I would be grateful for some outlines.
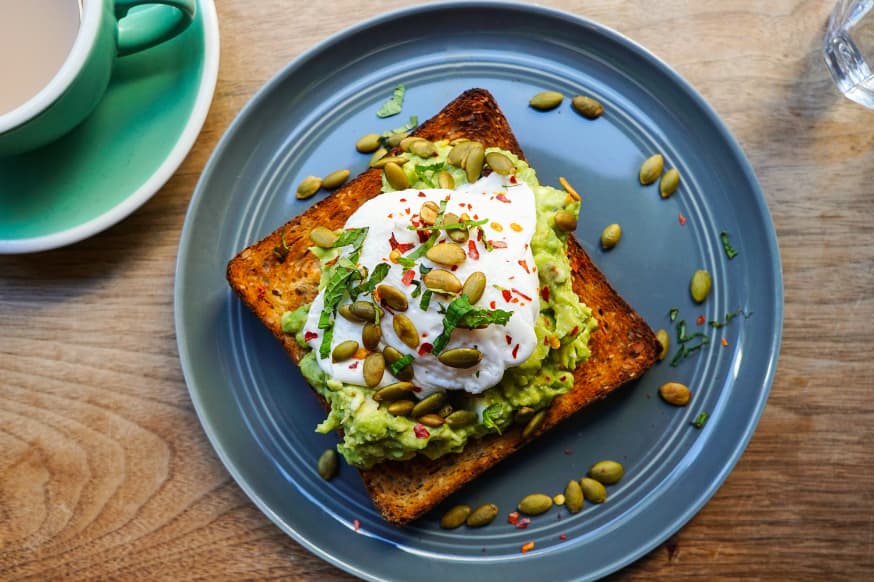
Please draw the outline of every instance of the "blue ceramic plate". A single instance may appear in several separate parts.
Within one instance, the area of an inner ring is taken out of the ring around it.
[[[422,6],[371,20],[334,36],[296,60],[264,87],[234,122],[212,156],[193,197],[182,236],[176,279],[176,321],[181,359],[191,395],[209,439],[237,482],[272,521],[315,554],[361,577],[371,579],[588,579],[608,574],[646,553],[686,523],[716,491],[743,452],[764,407],[775,368],[782,326],[782,283],[777,245],[768,210],[747,161],[726,128],[699,95],[669,67],[627,39],[592,22],[551,10],[517,4],[467,2]],[[675,306],[691,332],[703,331],[712,343],[674,367],[663,361],[638,381],[588,409],[459,492],[431,514],[405,529],[389,526],[373,511],[356,471],[346,466],[327,486],[315,472],[315,459],[337,439],[312,430],[324,415],[296,369],[274,338],[233,296],[223,277],[227,260],[312,204],[295,200],[295,186],[305,175],[324,175],[342,166],[363,171],[368,160],[352,147],[361,134],[393,129],[415,114],[423,121],[468,87],[484,87],[494,94],[542,181],[555,186],[562,175],[582,193],[583,203],[577,237],[622,295],[656,328],[675,329],[667,314]],[[627,468],[624,480],[609,489],[609,500],[572,516],[556,507],[520,530],[505,521],[521,497],[536,490],[556,494],[600,459],[617,459]],[[592,95],[604,104],[605,114],[593,122],[576,115],[567,104],[546,114],[527,107],[528,98],[544,89]],[[437,526],[440,512],[454,503],[498,503],[502,516],[487,528],[444,531]],[[663,201],[654,186],[640,187],[636,176],[643,159],[659,151],[684,177],[678,193]],[[666,381],[682,381],[695,391],[691,405],[678,409],[661,402],[656,388]],[[688,297],[691,272],[703,268],[713,273],[714,291],[702,307]],[[379,120],[374,113],[399,82],[409,88],[401,116]],[[597,244],[603,226],[620,222],[625,233],[618,247],[606,254]],[[695,319],[718,320],[740,308],[748,312],[720,330],[697,325]],[[726,231],[739,255],[728,261],[719,232]],[[711,415],[703,429],[689,423],[704,410]],[[522,554],[520,548],[532,540],[535,550]]]

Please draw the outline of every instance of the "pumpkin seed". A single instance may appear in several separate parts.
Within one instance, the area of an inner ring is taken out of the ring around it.
[[[542,111],[547,111],[558,107],[562,102],[564,97],[562,93],[554,91],[543,91],[535,95],[530,99],[529,104],[532,108]]]
[[[437,412],[443,404],[446,398],[446,392],[436,392],[427,396],[416,404],[411,413],[413,417],[419,417],[427,414]]]
[[[372,398],[377,402],[388,402],[402,399],[410,395],[413,390],[414,386],[411,382],[405,381],[401,381],[386,386],[374,392]]]
[[[459,143],[453,147],[447,155],[447,163],[457,167],[461,167],[469,151],[476,142],[466,141]]]
[[[445,419],[454,412],[454,408],[451,403],[447,403],[440,408],[437,413],[440,416]]]
[[[316,194],[321,187],[322,183],[321,178],[314,176],[309,176],[301,181],[297,188],[296,195],[297,198],[302,200],[307,199]]]
[[[381,302],[395,311],[406,311],[408,308],[408,300],[406,294],[402,291],[391,285],[387,284],[380,284],[377,288]]]
[[[327,449],[320,456],[317,463],[317,471],[324,480],[330,480],[337,474],[339,467],[338,457],[336,451],[333,449]]]
[[[658,340],[662,347],[661,351],[658,355],[658,358],[660,361],[665,359],[669,351],[670,345],[670,339],[669,335],[667,331],[663,329],[659,329],[656,335],[657,340]]]
[[[422,280],[427,289],[440,293],[455,294],[459,293],[462,289],[462,285],[459,279],[452,273],[443,269],[433,269],[424,275]]]
[[[457,410],[448,415],[445,419],[447,425],[454,429],[457,428],[462,428],[470,425],[477,421],[478,417],[476,413],[472,411],[461,409],[463,410]]]
[[[594,119],[600,116],[603,112],[603,106],[596,100],[587,96],[577,95],[572,98],[572,108],[581,115],[589,119]]]
[[[455,368],[466,369],[477,365],[482,360],[483,356],[482,352],[475,348],[469,348],[463,347],[448,350],[441,352],[438,356],[438,360],[445,365]]]
[[[610,460],[606,460],[595,463],[589,470],[588,475],[592,478],[605,485],[611,485],[617,483],[622,477],[624,473],[624,469],[620,463]]]
[[[482,296],[486,285],[486,277],[484,273],[477,271],[468,276],[463,285],[461,290],[461,294],[467,296],[468,299],[471,305],[476,304]]]
[[[338,239],[338,235],[331,230],[323,226],[317,226],[310,231],[309,236],[310,240],[317,246],[321,248],[331,248]]]
[[[467,228],[453,228],[445,230],[447,235],[453,242],[462,244],[468,241],[469,235]],[[461,223],[461,218],[457,215],[453,213],[444,213],[442,225],[457,224]]]
[[[442,170],[437,177],[438,187],[446,189],[455,189],[455,182],[452,174],[445,170]]]
[[[554,217],[555,224],[561,231],[570,232],[576,230],[578,221],[577,215],[571,212],[561,210],[556,213]]]
[[[668,198],[675,192],[680,182],[680,176],[679,172],[676,168],[672,168],[665,173],[661,178],[659,186],[660,196],[663,198]]]
[[[370,153],[380,149],[381,137],[379,134],[371,133],[372,134],[367,134],[358,139],[355,145],[356,150],[361,153]]]
[[[376,351],[380,340],[381,340],[381,328],[379,325],[372,322],[367,322],[362,329],[362,343],[365,348],[370,351]]]
[[[427,158],[435,156],[438,154],[437,150],[433,143],[424,139],[420,139],[411,143],[409,147],[409,152],[422,158]]]
[[[400,165],[392,161],[385,164],[383,168],[386,179],[390,186],[396,190],[404,190],[410,187],[410,183],[406,174],[403,170]]]
[[[473,510],[467,518],[465,522],[468,527],[482,527],[487,525],[493,521],[497,515],[499,510],[497,506],[493,504],[483,504]]]
[[[398,350],[390,346],[386,346],[383,350],[383,355],[388,366],[392,365],[403,357],[403,354]],[[414,372],[412,364],[408,364],[399,370],[394,376],[402,381],[409,381],[413,379]]]
[[[691,397],[691,393],[688,387],[682,384],[673,382],[668,382],[659,387],[659,393],[663,400],[675,406],[683,406],[687,405]]]
[[[415,404],[412,400],[397,400],[389,404],[387,408],[388,412],[397,416],[408,416],[411,412]]]
[[[349,359],[357,352],[359,345],[357,341],[353,340],[345,340],[337,345],[332,352],[332,362],[341,362]]]
[[[429,226],[433,226],[436,222],[439,211],[439,206],[434,201],[426,201],[419,210],[419,216],[423,223]]]
[[[524,427],[521,435],[524,440],[532,436],[540,427],[542,425],[546,415],[547,409],[542,409],[534,414]]]
[[[420,341],[417,328],[411,319],[402,313],[394,314],[393,321],[393,328],[398,337],[404,344],[413,349],[417,348]]]
[[[518,511],[525,514],[534,516],[542,514],[549,510],[553,504],[552,498],[548,495],[540,493],[536,493],[527,496],[521,500],[517,506]]]
[[[642,185],[647,185],[656,181],[661,174],[664,166],[664,160],[662,154],[655,154],[648,158],[642,165],[639,174],[639,180]]]
[[[489,167],[500,175],[507,175],[515,170],[515,166],[510,158],[502,153],[492,151],[485,156],[485,160]]]
[[[376,164],[383,158],[388,154],[388,150],[384,146],[374,151],[369,161],[369,167],[377,167]]]
[[[603,503],[607,497],[607,493],[606,489],[602,483],[592,478],[585,477],[579,481],[585,499],[593,503]]]
[[[367,354],[364,360],[363,367],[363,376],[366,386],[373,388],[379,384],[383,377],[385,369],[385,363],[384,356],[378,352]]]
[[[708,271],[704,270],[696,270],[691,279],[690,284],[690,293],[694,301],[698,303],[701,303],[706,300],[711,290],[712,284],[712,280]]]
[[[418,417],[418,422],[426,426],[434,428],[441,426],[446,422],[443,418],[436,414],[431,413]]]
[[[433,246],[426,251],[426,257],[433,262],[441,265],[454,266],[460,265],[465,262],[467,255],[463,248],[457,244],[449,242],[450,243],[440,243]]]
[[[575,480],[568,481],[568,483],[564,491],[564,504],[570,513],[576,513],[582,510],[584,503],[584,495],[580,483]]]
[[[622,233],[620,225],[614,223],[605,227],[601,234],[601,245],[604,250],[609,250],[615,247],[620,241]]]
[[[467,505],[461,504],[453,507],[443,514],[440,520],[440,527],[443,529],[454,529],[463,525],[471,513],[471,507]]]
[[[394,163],[402,167],[408,160],[402,156],[385,156],[375,161],[372,167],[380,169],[384,169],[385,165],[389,163]]]
[[[351,304],[343,304],[338,307],[338,313],[345,319],[349,321],[359,323],[361,320],[351,312]]]
[[[391,134],[386,138],[386,142],[389,147],[396,147],[401,144],[403,140],[409,136],[409,132],[397,132]]]
[[[360,321],[363,322],[375,322],[378,318],[382,316],[382,311],[371,302],[362,300],[353,302],[349,309],[350,313]]]
[[[400,140],[399,145],[404,152],[411,152],[410,146],[414,143],[418,141],[428,141],[423,138],[419,136],[408,136]]]
[[[347,169],[341,169],[333,172],[324,177],[322,181],[322,187],[327,190],[333,190],[340,187],[350,177],[350,171]]]
[[[466,170],[466,176],[469,183],[475,183],[480,177],[482,172],[484,161],[484,147],[477,142],[473,142],[474,144],[469,150],[462,164],[462,168]]]

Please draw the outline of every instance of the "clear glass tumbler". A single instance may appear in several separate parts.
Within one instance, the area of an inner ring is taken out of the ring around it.
[[[827,65],[838,87],[846,97],[867,107],[874,109],[874,46],[874,0],[839,0],[836,5],[829,19],[824,44],[824,54]]]

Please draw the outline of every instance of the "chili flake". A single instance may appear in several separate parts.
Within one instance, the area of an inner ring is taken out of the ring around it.
[[[509,179],[509,181],[513,184],[517,184],[518,182],[518,181],[515,175],[511,175]]]
[[[468,255],[470,259],[474,260],[478,260],[480,256],[475,241],[471,239],[472,240],[468,240]]]
[[[422,198],[426,197],[426,194],[424,192],[420,191],[419,193],[418,191],[418,197]]]
[[[510,201],[503,192],[498,194],[497,193],[496,199],[501,202],[504,203],[510,203]]]
[[[402,283],[405,285],[410,285],[415,277],[415,271],[412,269],[408,269],[402,277]]]
[[[729,343],[727,339],[726,338],[722,338],[721,341],[722,346],[724,347],[728,347]]]
[[[494,310],[495,308],[496,310],[496,301],[494,300],[493,299],[490,303],[490,308]]]
[[[361,525],[359,520],[358,519],[354,519],[353,522],[353,527],[355,532],[359,531]]]
[[[306,331],[304,335],[304,339],[308,342],[318,337],[318,333],[311,331]]]
[[[571,331],[570,334],[572,336],[577,335],[579,331],[579,326],[574,326]]]
[[[527,517],[523,517],[519,519],[515,525],[516,529],[527,529],[528,525],[531,523],[531,519]]]
[[[680,213],[678,218],[680,225],[684,225],[686,224],[686,220],[685,216],[681,213]]]
[[[402,253],[406,252],[410,250],[414,247],[414,243],[402,243],[398,242],[396,238],[394,233],[390,234],[389,243],[392,250],[397,250]]]
[[[504,289],[501,290],[501,291],[503,299],[507,302],[510,302],[512,297],[510,290]]]
[[[563,541],[568,539],[566,534],[560,534],[559,537],[560,540],[564,540]]]
[[[359,360],[356,360],[347,367],[350,369],[356,369],[358,366],[360,362]]]
[[[697,317],[696,322],[699,326],[704,324],[706,320],[705,316],[702,314]]]
[[[495,248],[507,248],[508,246],[506,242],[504,241],[491,241],[491,245]]]
[[[507,345],[510,345],[512,342],[512,336],[510,335],[506,335],[505,338]]]
[[[541,288],[540,293],[542,299],[547,302],[549,301],[550,295],[549,286],[545,286]]]
[[[522,259],[517,261],[520,266],[524,269],[526,273],[530,273],[529,267],[528,267],[526,259]]]
[[[418,350],[418,355],[423,356],[428,353],[429,353],[433,350],[433,346],[431,343],[425,342],[420,345],[420,346]]]
[[[430,435],[429,431],[425,427],[425,426],[420,423],[416,423],[413,428],[414,433],[417,438],[421,439],[428,438]]]
[[[521,546],[521,551],[522,553],[526,553],[534,549],[535,545],[535,541],[530,541]]]
[[[532,298],[523,293],[519,290],[515,288],[512,288],[512,291],[523,298],[524,299],[528,301],[532,301]]]
[[[519,512],[515,511],[508,514],[508,520],[507,518],[508,523],[515,525],[517,522],[520,516]]]
[[[515,359],[517,356],[520,345],[521,344],[516,344],[512,351],[512,357]]]

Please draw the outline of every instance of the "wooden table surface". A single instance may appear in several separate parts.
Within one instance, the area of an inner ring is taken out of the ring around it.
[[[345,579],[349,576],[310,554],[273,525],[245,496],[219,462],[197,420],[180,369],[175,341],[172,295],[176,254],[184,215],[198,176],[221,134],[252,94],[284,65],[323,38],[360,20],[413,2],[403,0],[308,2],[285,0],[217,0],[222,44],[219,80],[212,109],[197,143],[177,173],[147,204],[117,226],[74,246],[37,255],[0,257],[0,578],[153,579],[227,578]],[[874,113],[839,96],[822,63],[821,40],[832,1],[772,0],[685,1],[549,0],[542,3],[602,22],[647,47],[692,83],[716,109],[742,145],[760,181],[777,229],[785,281],[785,327],[776,380],[757,431],[735,470],[703,510],[666,543],[616,575],[616,579],[647,580],[653,578],[862,579],[874,569],[874,382],[871,371],[874,315]]]

